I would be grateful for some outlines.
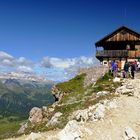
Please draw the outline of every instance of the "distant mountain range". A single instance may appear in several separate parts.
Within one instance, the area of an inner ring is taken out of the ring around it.
[[[51,89],[54,83],[54,82],[44,79],[40,77],[36,77],[32,75],[26,74],[14,73],[10,73],[8,74],[0,74],[0,115],[5,116],[19,116],[26,117],[32,107],[37,106],[37,107],[46,106],[51,104],[54,102],[54,98],[51,93]]]
[[[26,72],[8,72],[10,73],[4,72],[6,73],[2,72],[4,73],[0,73],[0,79],[6,79],[4,78],[9,79],[9,78],[14,79],[18,79],[23,80],[34,81],[38,81],[49,82],[50,84],[51,80],[45,79],[47,78],[43,75],[39,75],[34,73]]]

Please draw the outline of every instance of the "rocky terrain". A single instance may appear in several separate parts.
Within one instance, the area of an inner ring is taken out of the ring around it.
[[[15,138],[7,139],[10,140],[139,140],[140,138],[140,85],[140,74],[138,73],[135,79],[126,79],[116,78],[112,79],[108,74],[100,78],[94,83],[84,90],[82,88],[80,84],[80,92],[83,92],[84,96],[77,92],[77,85],[75,88],[76,83],[80,83],[80,81],[83,81],[83,77],[86,75],[79,76],[68,82],[57,85],[63,92],[67,94],[63,95],[57,103],[50,107],[46,108],[47,107],[37,108],[33,108],[30,113],[29,121],[35,124],[31,126],[27,126],[27,129],[31,128],[30,134],[25,135]],[[74,97],[69,95],[76,95],[71,91],[69,84],[73,84],[73,80],[75,84],[71,88],[79,95]],[[39,132],[43,130],[39,127],[44,128],[46,127],[45,132]],[[27,130],[25,124],[23,129]],[[44,125],[40,123],[38,123],[44,121]],[[50,126],[55,126],[53,127],[50,130]],[[83,82],[83,88],[85,86]],[[65,86],[68,85],[67,89]],[[63,124],[62,126],[59,124]],[[66,122],[65,117],[67,120]]]

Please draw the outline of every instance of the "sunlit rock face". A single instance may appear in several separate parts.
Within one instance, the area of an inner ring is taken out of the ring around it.
[[[107,72],[109,71],[108,67],[104,66],[94,66],[96,67],[84,68],[80,69],[79,74],[85,73],[86,75],[85,79],[84,86],[89,86],[89,85],[94,83],[102,76]]]
[[[42,109],[38,108],[39,107],[36,107],[32,108],[29,114],[29,121],[32,123],[37,123],[42,121],[43,119],[43,114]]]

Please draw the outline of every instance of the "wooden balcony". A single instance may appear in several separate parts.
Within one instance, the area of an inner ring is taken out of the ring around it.
[[[126,50],[101,50],[99,51],[100,50],[96,51],[96,57],[99,58],[140,58],[140,50],[128,50],[130,51]]]

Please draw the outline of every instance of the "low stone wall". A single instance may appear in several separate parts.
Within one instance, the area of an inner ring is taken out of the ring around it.
[[[91,84],[97,83],[95,82],[102,76],[109,71],[109,67],[107,66],[95,66],[93,67],[87,68],[83,68],[79,70],[79,74],[86,73],[86,77],[84,82],[84,86],[89,86]]]

